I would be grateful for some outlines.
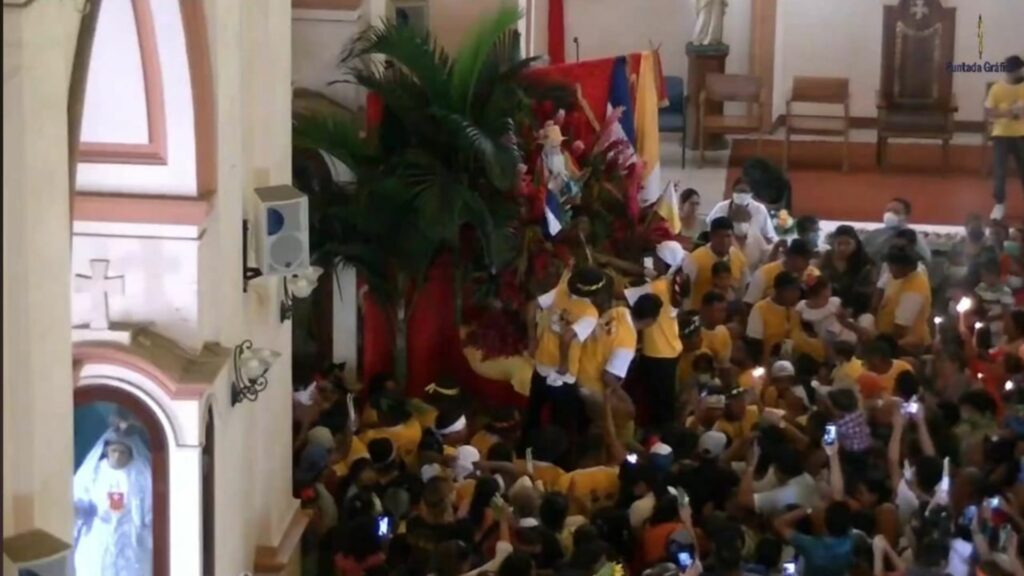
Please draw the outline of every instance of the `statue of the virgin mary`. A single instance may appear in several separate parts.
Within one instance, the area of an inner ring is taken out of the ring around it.
[[[695,0],[696,21],[692,39],[693,44],[702,46],[720,44],[722,43],[725,13],[728,4],[726,0]]]
[[[74,556],[75,573],[82,576],[151,576],[153,572],[153,519],[151,455],[143,438],[131,427],[120,425],[109,429],[99,440],[74,474],[73,487],[75,510]]]

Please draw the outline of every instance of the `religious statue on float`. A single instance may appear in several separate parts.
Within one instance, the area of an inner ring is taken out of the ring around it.
[[[141,427],[122,419],[116,421],[99,439],[74,474],[73,485],[75,515],[74,554],[75,573],[80,575],[101,576],[151,576],[153,572],[153,516],[151,455]]]
[[[696,14],[696,22],[692,39],[692,44],[702,46],[718,44],[722,44],[725,13],[728,4],[727,0],[695,0]]]
[[[547,190],[555,194],[563,205],[568,206],[578,203],[582,190],[582,183],[586,177],[586,173],[580,170],[571,154],[563,148],[563,144],[566,139],[562,134],[561,128],[557,121],[547,121],[538,135],[538,140],[542,147],[539,171]],[[564,113],[560,112],[558,118],[564,118]]]

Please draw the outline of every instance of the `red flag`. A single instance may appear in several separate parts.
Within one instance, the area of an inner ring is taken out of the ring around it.
[[[548,31],[548,53],[552,64],[560,64],[565,62],[565,33],[564,10],[563,0],[549,0]]]

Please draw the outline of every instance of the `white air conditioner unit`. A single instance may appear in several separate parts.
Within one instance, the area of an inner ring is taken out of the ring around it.
[[[258,203],[254,229],[256,263],[264,276],[284,276],[304,270],[310,266],[308,200],[306,195],[290,185],[280,185],[255,189],[255,193]]]
[[[71,561],[71,546],[48,532],[36,529],[13,535],[3,539],[3,576],[70,576],[73,572]]]

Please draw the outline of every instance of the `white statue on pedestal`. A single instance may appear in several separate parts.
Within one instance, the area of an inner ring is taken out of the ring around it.
[[[727,5],[727,0],[695,0],[697,17],[692,39],[692,43],[696,45],[709,45],[722,43],[725,12]]]

